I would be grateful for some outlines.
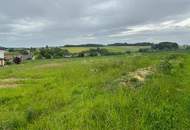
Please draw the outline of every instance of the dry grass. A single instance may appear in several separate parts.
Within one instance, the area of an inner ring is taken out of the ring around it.
[[[153,68],[151,67],[147,67],[149,68],[145,68],[139,69],[134,72],[129,73],[129,77],[137,79],[137,80],[142,82],[145,81],[146,77],[152,75],[153,73]]]
[[[24,78],[20,79],[22,78],[18,78],[10,77],[12,78],[0,79],[0,88],[15,88],[23,84],[20,83],[29,79],[22,79]]]
[[[5,84],[0,84],[0,88],[15,88],[19,86],[19,84],[15,84],[7,83]]]
[[[63,64],[55,63],[51,63],[49,64],[44,64],[36,66],[36,68],[48,68],[59,67],[63,66]]]
[[[129,72],[128,74],[123,76],[118,80],[120,85],[123,86],[136,87],[143,83],[147,78],[147,77],[152,75],[153,74],[155,70],[154,71],[153,67],[149,67],[145,68],[137,69],[137,70],[133,72]]]

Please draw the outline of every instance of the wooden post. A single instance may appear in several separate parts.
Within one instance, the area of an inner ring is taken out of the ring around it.
[[[4,66],[5,62],[4,63],[4,59],[0,59],[0,66]]]

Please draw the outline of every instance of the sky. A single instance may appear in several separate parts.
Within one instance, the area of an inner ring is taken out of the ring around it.
[[[190,0],[0,0],[0,46],[13,47],[36,47],[48,45],[51,46],[61,46],[67,44],[74,44],[97,43],[106,44],[118,42],[126,42],[130,43],[141,42],[153,42],[157,43],[163,41],[168,41],[177,42],[181,44],[190,44]]]

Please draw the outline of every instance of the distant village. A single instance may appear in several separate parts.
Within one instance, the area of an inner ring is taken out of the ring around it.
[[[29,60],[34,60],[34,56],[32,54],[29,49],[9,49],[1,47],[0,48],[0,66],[9,65],[14,63],[17,64],[21,63],[22,61]]]
[[[94,47],[94,45],[93,44],[93,48],[89,48],[85,51],[83,51],[76,53],[72,53],[63,47],[48,47],[48,46],[41,48],[6,48],[0,47],[0,66],[2,66],[14,64],[19,64],[25,61],[29,60],[42,59],[40,60],[49,59],[68,58],[84,57],[93,56],[100,56],[113,55],[117,55],[122,53],[120,52],[110,52],[106,49],[99,46]]]

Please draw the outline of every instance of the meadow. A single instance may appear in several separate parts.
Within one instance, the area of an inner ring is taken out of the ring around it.
[[[93,57],[49,60],[41,60],[31,61],[18,65],[12,65],[0,69],[0,130],[88,130],[141,130],[168,130],[172,129],[181,130],[190,128],[190,66],[190,54],[187,52],[157,52],[153,53],[133,53],[129,55],[124,55],[101,57]]]
[[[148,46],[104,46],[106,47],[101,47],[99,48],[106,49],[111,52],[127,52],[125,51],[137,52],[139,49],[144,48],[151,48]],[[67,49],[69,52],[74,53],[80,53],[78,52],[86,51],[90,49],[95,49],[98,47],[63,47],[63,49]]]

